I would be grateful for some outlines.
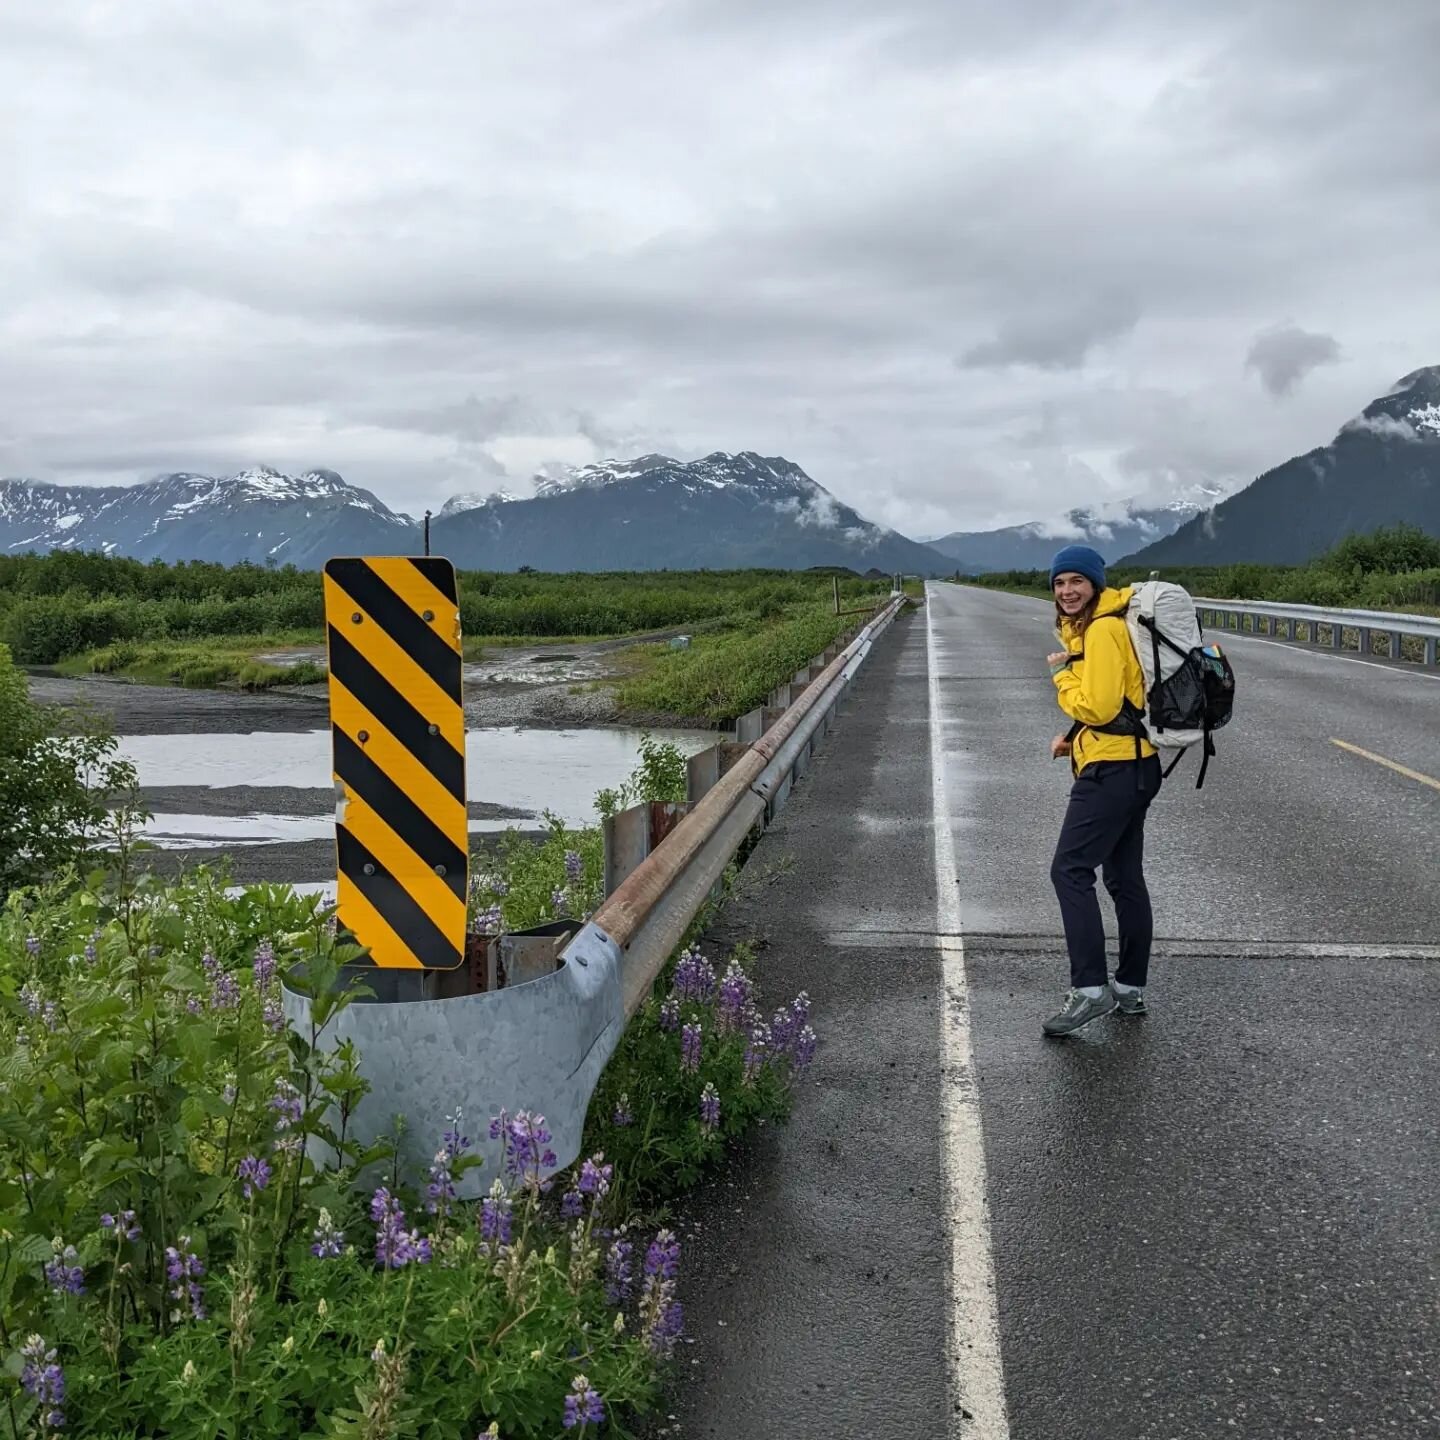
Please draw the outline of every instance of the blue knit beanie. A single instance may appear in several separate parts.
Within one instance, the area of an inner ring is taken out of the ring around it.
[[[1052,590],[1058,574],[1077,573],[1090,580],[1097,590],[1104,590],[1107,583],[1105,561],[1094,549],[1081,545],[1071,545],[1062,549],[1055,555],[1050,568],[1050,582]]]

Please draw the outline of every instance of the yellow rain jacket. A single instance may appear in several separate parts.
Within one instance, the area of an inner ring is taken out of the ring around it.
[[[1081,726],[1105,725],[1118,718],[1125,698],[1141,710],[1145,709],[1144,675],[1122,614],[1116,618],[1100,618],[1125,610],[1133,590],[1108,588],[1102,592],[1091,624],[1082,638],[1070,621],[1065,621],[1058,631],[1062,646],[1077,658],[1054,675],[1060,708]],[[1134,736],[1106,734],[1088,728],[1079,730],[1072,743],[1072,770],[1077,777],[1091,764],[1104,761],[1136,761],[1136,742]],[[1141,740],[1140,757],[1153,756],[1157,752],[1148,741]]]

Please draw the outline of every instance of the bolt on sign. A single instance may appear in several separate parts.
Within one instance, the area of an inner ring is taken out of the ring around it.
[[[336,814],[338,924],[368,948],[375,966],[450,970],[461,963],[465,949],[468,840],[461,674],[461,632],[456,575],[451,561],[438,557],[331,558],[324,569]]]

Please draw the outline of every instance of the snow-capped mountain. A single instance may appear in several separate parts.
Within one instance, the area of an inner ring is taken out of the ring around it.
[[[1161,507],[1132,499],[1072,510],[1053,520],[1037,521],[990,531],[954,533],[930,542],[932,547],[950,558],[958,572],[971,574],[1044,568],[1059,547],[1073,543],[1088,544],[1112,561],[1171,534],[1191,518],[1214,505],[1226,493],[1217,487],[1195,486],[1183,492]]]
[[[716,453],[685,463],[659,454],[589,465],[536,478],[534,498],[493,501],[437,516],[431,527],[434,546],[464,568],[578,571],[772,567],[798,569],[825,566],[925,574],[945,573],[950,566],[934,551],[868,521],[825,490],[792,461],[749,453]]]
[[[453,496],[431,520],[432,549],[463,568],[512,571],[524,566],[550,571],[841,566],[861,571],[944,573],[951,567],[939,554],[867,521],[786,460],[717,453],[689,463],[653,455],[537,475],[533,498],[506,494]],[[147,559],[276,562],[317,569],[334,554],[418,554],[423,543],[418,524],[326,469],[294,477],[265,467],[222,478],[180,472],[128,487],[57,486],[20,480],[0,481],[0,552],[100,550]]]
[[[1440,365],[1411,372],[1342,427],[1331,443],[1287,461],[1133,558],[1140,564],[1304,563],[1347,537],[1406,522],[1440,537]]]
[[[414,521],[391,511],[371,493],[351,486],[333,471],[318,469],[295,477],[263,466],[223,478],[180,472],[126,487],[59,486],[20,480],[0,480],[0,554],[57,549],[98,550],[146,559],[275,562],[316,569],[332,554],[403,553],[413,545]]]

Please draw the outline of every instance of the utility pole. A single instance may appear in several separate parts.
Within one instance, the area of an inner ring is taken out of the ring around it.
[[[431,511],[427,509],[424,513],[424,553],[427,557],[431,554],[430,543],[430,527]]]

